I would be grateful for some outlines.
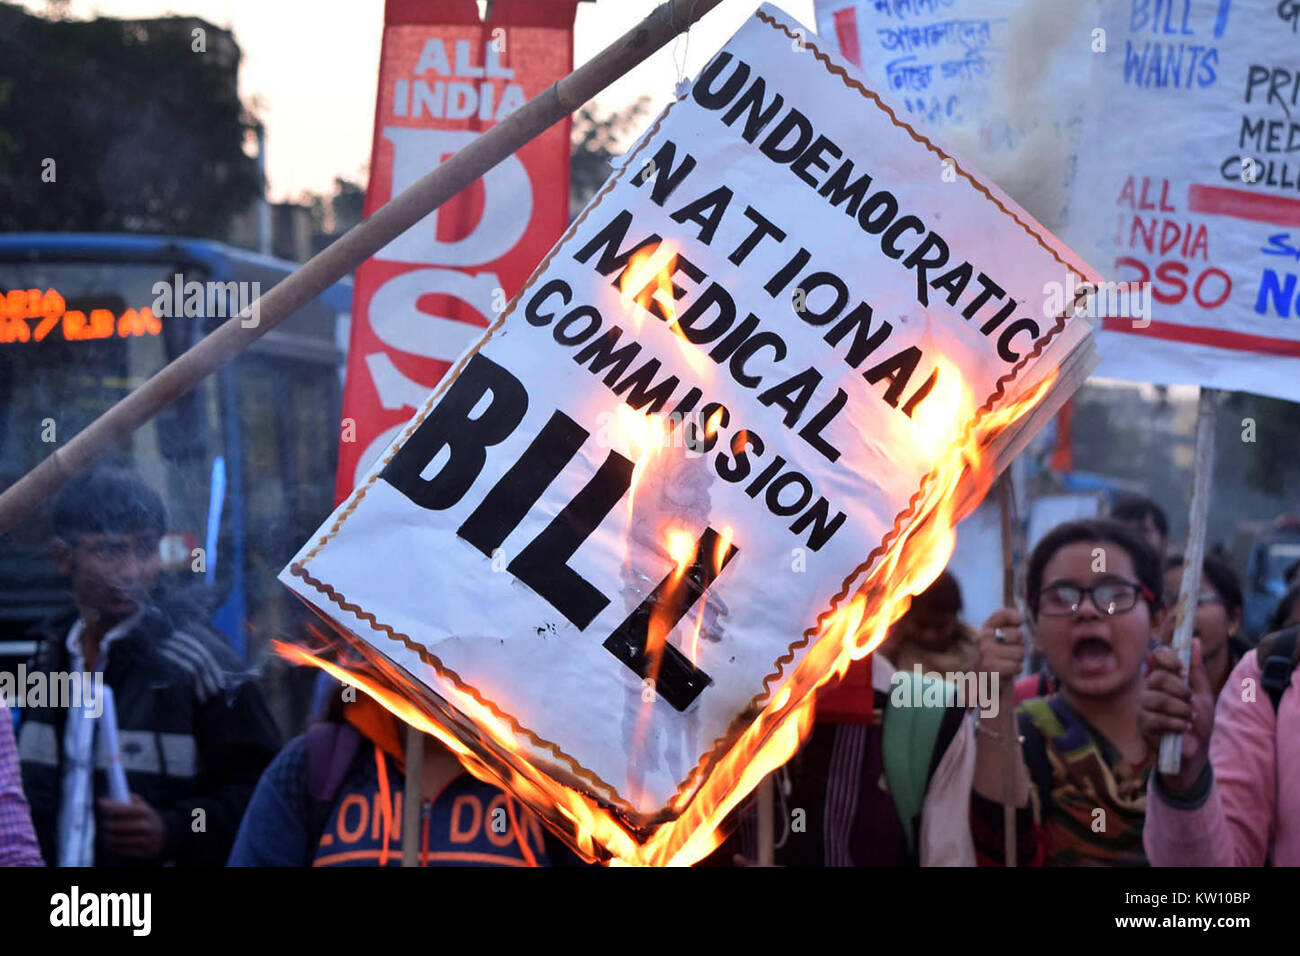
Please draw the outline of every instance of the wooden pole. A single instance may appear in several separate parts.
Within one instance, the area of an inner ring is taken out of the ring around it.
[[[130,393],[0,495],[0,534],[5,533],[74,475],[88,468],[103,451],[122,441],[223,364],[351,272],[410,227],[652,55],[718,5],[722,0],[666,0],[642,21],[592,59],[478,137],[352,229]]]
[[[1014,685],[1001,695],[998,717],[998,732],[1004,745],[1003,798],[1004,859],[1006,867],[1016,867],[1018,858],[1016,824],[1016,767],[1021,759],[1015,715]],[[1003,566],[1003,607],[1017,606],[1015,559],[1018,521],[1014,490],[1009,466],[998,479]]]
[[[416,867],[420,865],[419,856],[421,837],[421,811],[423,764],[425,735],[414,728],[406,726],[405,770],[402,819],[402,867]]]
[[[774,773],[762,779],[758,789],[758,836],[759,840],[758,857],[758,866],[773,867],[775,858],[774,833],[775,824]]]
[[[1215,432],[1217,416],[1217,390],[1202,387],[1199,396],[1195,451],[1193,488],[1187,538],[1172,643],[1181,663],[1189,669],[1194,625],[1205,551],[1206,528],[1215,459]],[[1177,774],[1181,768],[1182,734],[1168,733],[1162,736],[1159,748],[1158,771],[1165,774]]]

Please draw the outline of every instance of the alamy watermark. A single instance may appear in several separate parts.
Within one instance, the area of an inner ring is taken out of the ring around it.
[[[103,713],[104,699],[103,672],[62,672],[28,671],[25,664],[19,664],[15,673],[0,672],[0,699],[10,709],[33,708],[84,709],[89,717],[97,718]]]
[[[72,885],[68,892],[54,893],[50,899],[51,910],[49,919],[51,927],[62,928],[93,927],[127,928],[137,937],[151,935],[152,894],[148,892],[81,892],[79,885]]]
[[[718,440],[719,430],[730,416],[714,404],[697,413],[674,412],[663,416],[648,415],[620,407],[613,411],[600,412],[596,418],[596,441],[604,448],[633,448],[643,452],[679,448],[684,449],[684,458],[698,458],[708,453]]]
[[[981,717],[990,718],[998,716],[1000,704],[1000,675],[995,672],[923,672],[920,663],[915,663],[911,672],[897,671],[891,677],[890,703],[894,707],[956,707],[964,709],[977,708]]]
[[[210,281],[201,283],[193,280],[185,281],[182,274],[176,272],[171,283],[160,281],[153,284],[151,291],[156,296],[150,309],[155,316],[166,318],[175,317],[215,317],[226,318],[241,316],[241,327],[254,328],[260,324],[260,282],[230,281],[226,282]]]
[[[1054,319],[1064,314],[1089,318],[1116,318],[1131,319],[1135,328],[1145,328],[1151,325],[1152,300],[1153,292],[1151,282],[1123,282],[1105,281],[1097,284],[1077,282],[1074,274],[1069,272],[1064,283],[1051,281],[1043,285],[1043,317]]]

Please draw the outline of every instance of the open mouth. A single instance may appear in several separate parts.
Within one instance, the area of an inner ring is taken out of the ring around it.
[[[1111,641],[1100,637],[1088,636],[1077,640],[1072,649],[1072,654],[1075,672],[1081,676],[1106,673],[1114,669],[1118,664]]]

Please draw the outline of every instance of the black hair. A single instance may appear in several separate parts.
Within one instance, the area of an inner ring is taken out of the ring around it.
[[[1202,571],[1204,578],[1208,580],[1221,599],[1229,616],[1242,610],[1244,601],[1240,579],[1229,563],[1214,554],[1206,554],[1203,560]],[[1165,564],[1165,571],[1181,568],[1185,563],[1185,556],[1176,555],[1168,558]]]
[[[937,614],[959,614],[964,606],[960,587],[955,577],[949,571],[943,570],[932,584],[923,591],[912,598],[909,611],[925,611]]]
[[[1103,519],[1069,521],[1053,528],[1040,540],[1031,553],[1026,570],[1026,597],[1031,610],[1036,616],[1045,566],[1063,547],[1082,542],[1108,542],[1117,545],[1127,552],[1133,563],[1138,582],[1151,593],[1148,603],[1153,611],[1162,607],[1163,577],[1159,559],[1149,544],[1130,528],[1113,520]]]
[[[53,518],[55,536],[73,545],[81,534],[126,533],[131,534],[150,533],[161,537],[166,525],[165,509],[161,499],[155,491],[129,471],[113,468],[103,468],[73,477],[55,498]]]
[[[1166,514],[1154,500],[1144,496],[1128,495],[1119,499],[1113,508],[1110,516],[1113,521],[1122,522],[1144,523],[1147,516],[1151,517],[1159,533],[1167,539],[1169,532],[1169,524]]]
[[[1272,612],[1267,627],[1267,633],[1274,633],[1283,629],[1289,616],[1291,610],[1300,599],[1300,583],[1290,586]]]

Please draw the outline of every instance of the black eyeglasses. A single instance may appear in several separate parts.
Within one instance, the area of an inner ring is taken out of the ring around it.
[[[1082,606],[1085,597],[1090,597],[1094,606],[1102,613],[1111,616],[1133,610],[1141,596],[1149,601],[1153,599],[1152,593],[1142,585],[1124,580],[1112,580],[1087,588],[1065,583],[1051,585],[1040,592],[1039,605],[1039,614],[1048,617],[1066,617],[1077,613]]]

